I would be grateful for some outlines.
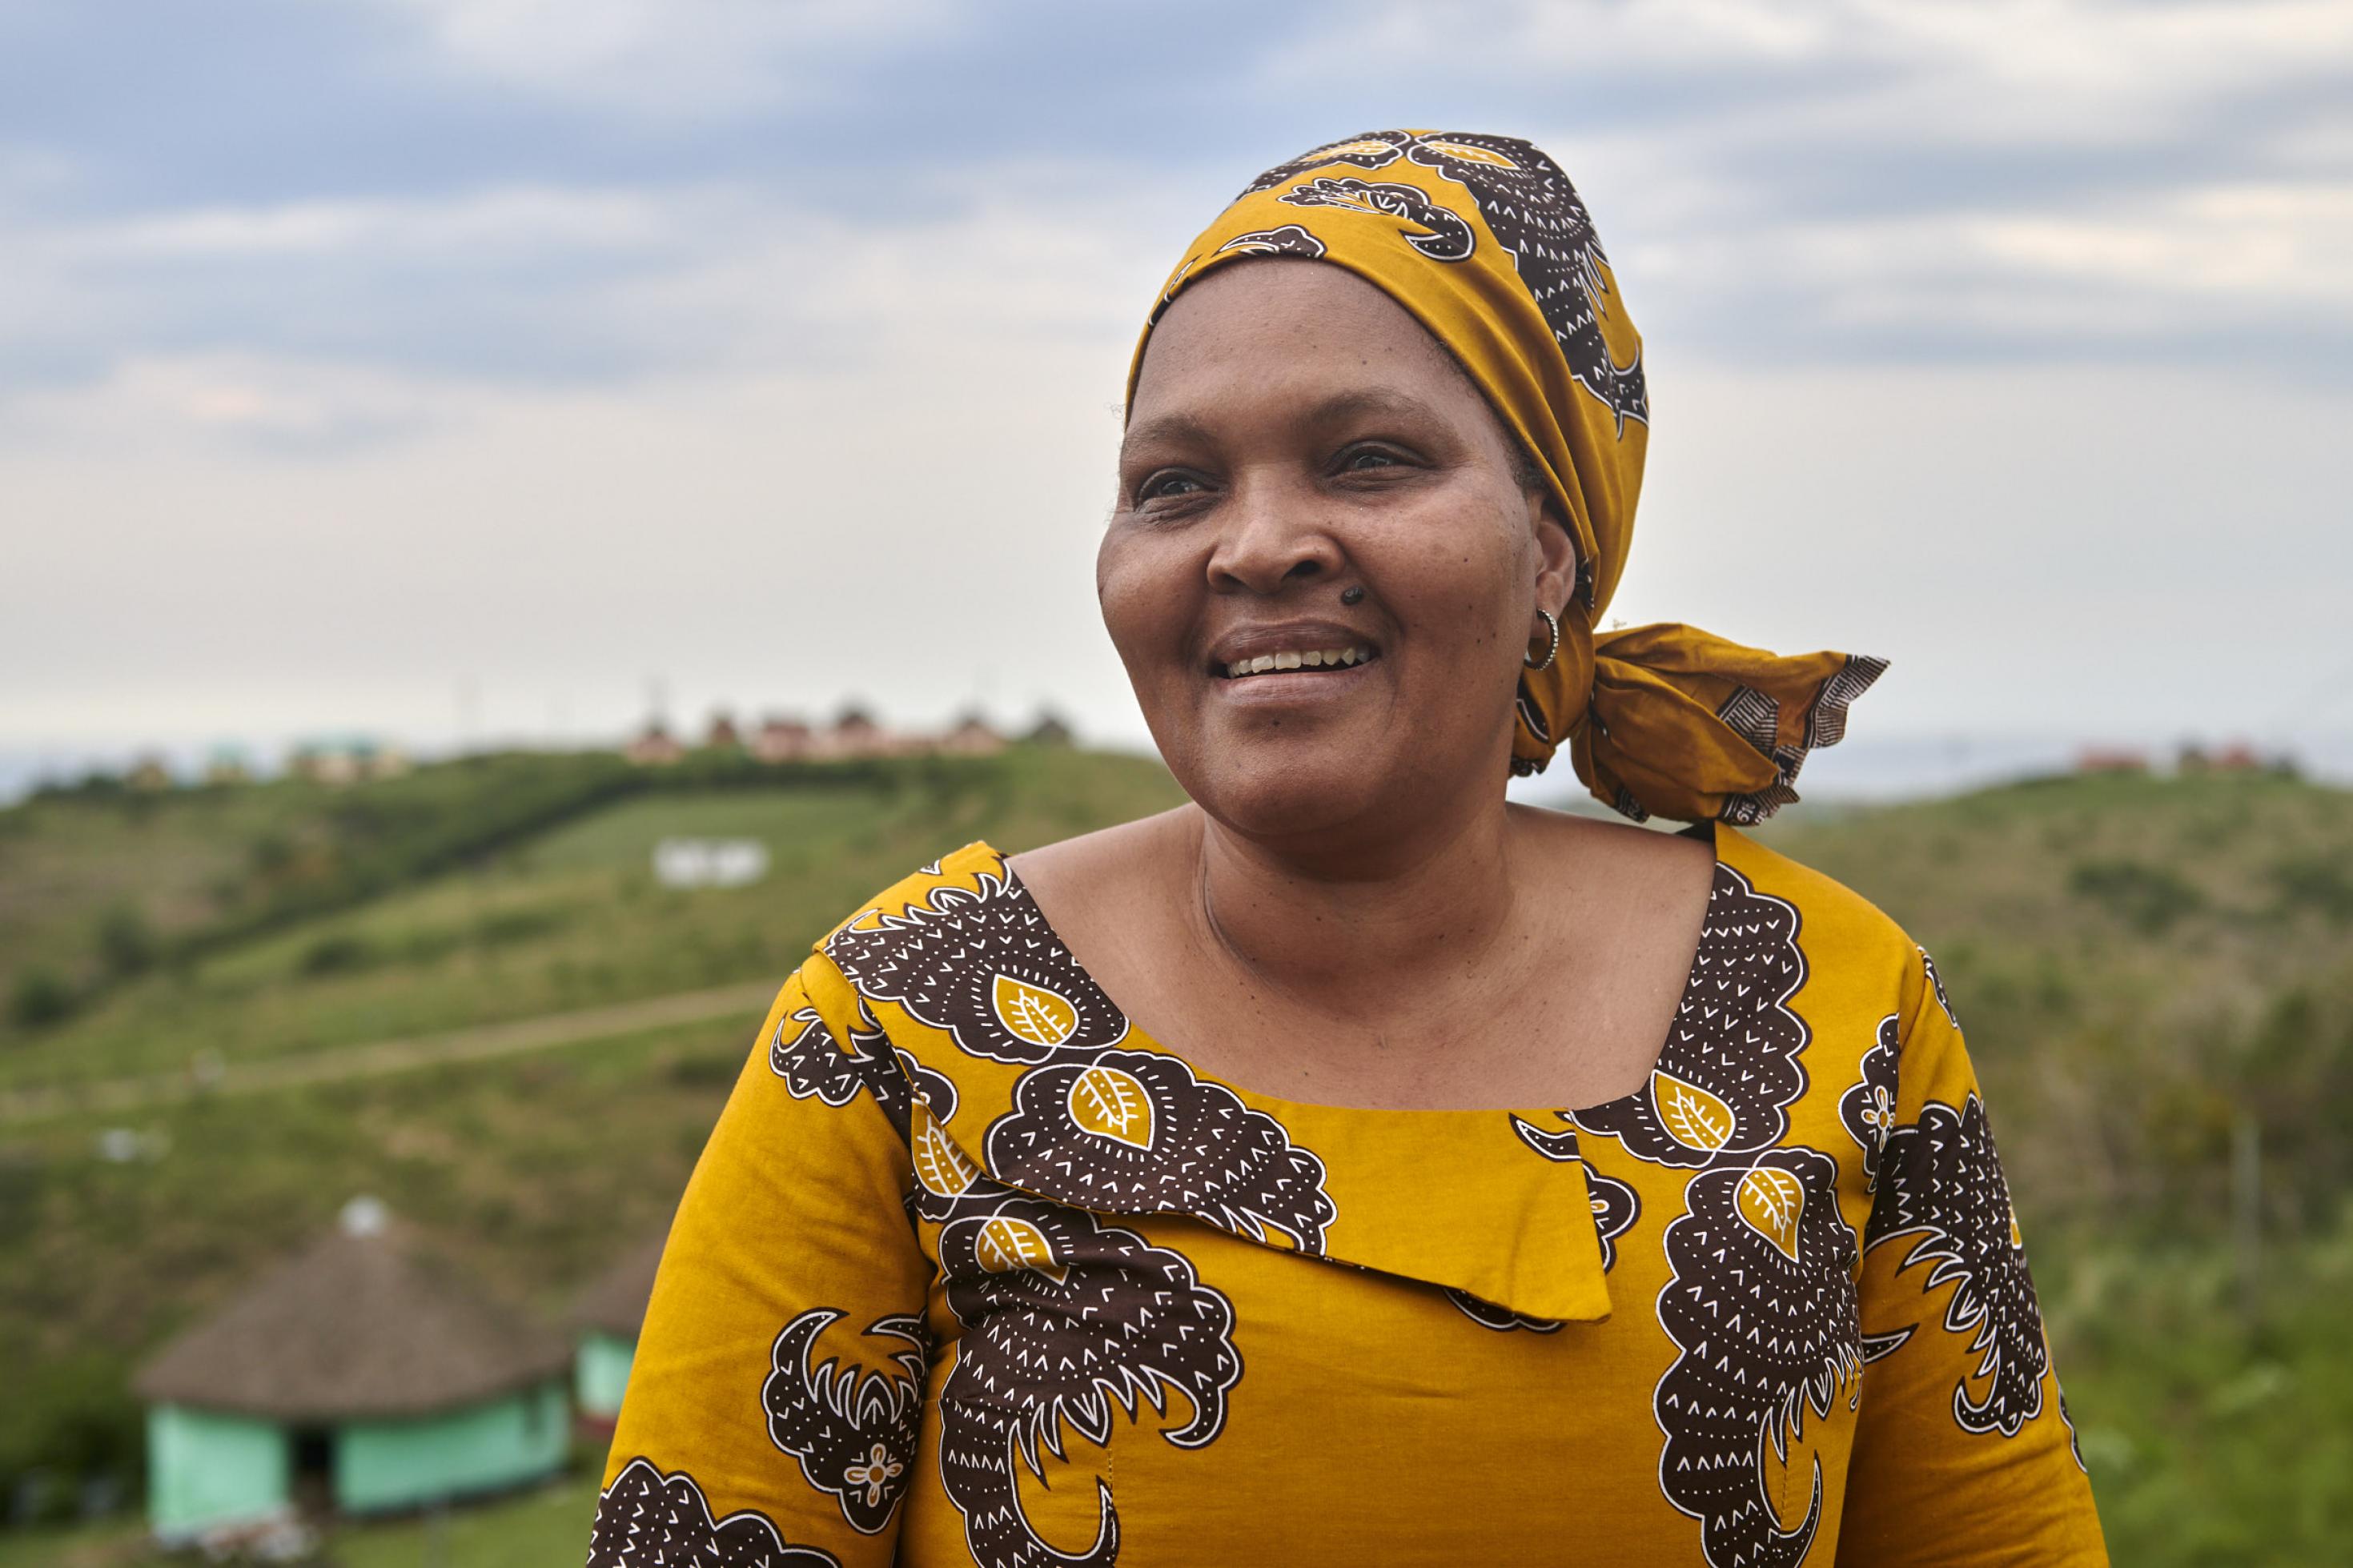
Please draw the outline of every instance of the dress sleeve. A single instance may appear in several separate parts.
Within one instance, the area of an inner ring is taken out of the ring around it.
[[[1848,1479],[1838,1562],[1857,1568],[1905,1564],[2105,1564],[2107,1560],[2090,1489],[2062,1397],[2010,1197],[1958,1023],[1934,965],[1923,952],[1906,1011],[1887,1019],[1863,1080],[1842,1109],[1863,1147],[1873,1204],[1865,1231],[1860,1302],[1864,1362],[1857,1436]]]
[[[912,1189],[906,1079],[837,970],[819,957],[785,984],[689,1183],[665,1247],[609,1454],[587,1568],[692,1563],[701,1568],[880,1568],[892,1561],[919,1424],[928,1352],[923,1316],[931,1274],[906,1209]]]

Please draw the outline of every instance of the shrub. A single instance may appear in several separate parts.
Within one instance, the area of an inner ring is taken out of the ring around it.
[[[2322,858],[2285,861],[2273,867],[2270,875],[2282,907],[2288,910],[2310,909],[2320,912],[2333,923],[2341,924],[2353,921],[2353,876],[2344,860]]]
[[[71,986],[47,967],[33,966],[18,972],[10,995],[9,1013],[12,1021],[24,1027],[40,1027],[61,1020],[72,1011],[76,998]]]
[[[99,956],[107,972],[119,977],[139,973],[152,965],[159,953],[156,937],[139,910],[127,905],[118,905],[105,912],[98,930]]]
[[[473,923],[472,939],[480,945],[495,946],[524,942],[558,930],[567,921],[565,912],[560,909],[541,906],[508,909],[485,914]]]
[[[2131,860],[2109,859],[2077,863],[2070,876],[2071,891],[2099,903],[2138,931],[2151,935],[2164,931],[2182,917],[2202,909],[2206,901],[2201,889],[2167,868]]]
[[[304,950],[299,963],[300,972],[307,975],[325,975],[355,972],[372,964],[376,959],[375,950],[363,938],[352,933],[335,933],[320,938]]]

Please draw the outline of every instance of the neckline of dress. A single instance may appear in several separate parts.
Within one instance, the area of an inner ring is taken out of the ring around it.
[[[1563,1109],[1547,1104],[1482,1107],[1376,1107],[1300,1100],[1242,1086],[1201,1070],[1187,1055],[1171,1047],[1146,1028],[1088,972],[1002,851],[982,838],[966,847],[981,849],[993,858],[1007,894],[1018,899],[1067,957],[1071,969],[1102,994],[1126,1026],[1120,1048],[1145,1050],[1173,1058],[1200,1080],[1217,1083],[1249,1104],[1325,1114],[1433,1118],[1558,1116],[1575,1124],[1585,1115],[1628,1103],[1646,1092],[1683,1017],[1701,987],[1703,963],[1714,913],[1715,885],[1729,867],[1726,835],[1721,823],[1708,822],[1712,863],[1708,902],[1674,1011],[1640,1083],[1626,1094],[1581,1107]]]

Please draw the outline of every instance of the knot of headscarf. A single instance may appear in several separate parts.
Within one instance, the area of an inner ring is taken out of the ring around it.
[[[1166,285],[1130,366],[1129,403],[1153,325],[1181,289],[1218,267],[1252,257],[1292,256],[1337,264],[1383,289],[1450,351],[1542,472],[1577,544],[1577,588],[1561,614],[1558,653],[1546,668],[1523,672],[1513,751],[1514,772],[1539,773],[1565,742],[1578,777],[1602,800],[1629,816],[1753,823],[1797,797],[1792,785],[1808,751],[1841,739],[1846,708],[1886,667],[1880,659],[1827,652],[1782,658],[1675,624],[1595,633],[1625,565],[1646,453],[1649,409],[1640,342],[1588,212],[1565,174],[1526,141],[1486,135],[1384,130],[1326,145],[1261,174],[1196,240]]]

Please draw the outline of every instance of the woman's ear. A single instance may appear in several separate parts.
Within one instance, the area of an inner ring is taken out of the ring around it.
[[[1537,605],[1556,615],[1565,610],[1575,593],[1577,578],[1577,551],[1574,537],[1549,490],[1539,489],[1529,493],[1530,519],[1540,553],[1536,589]]]

